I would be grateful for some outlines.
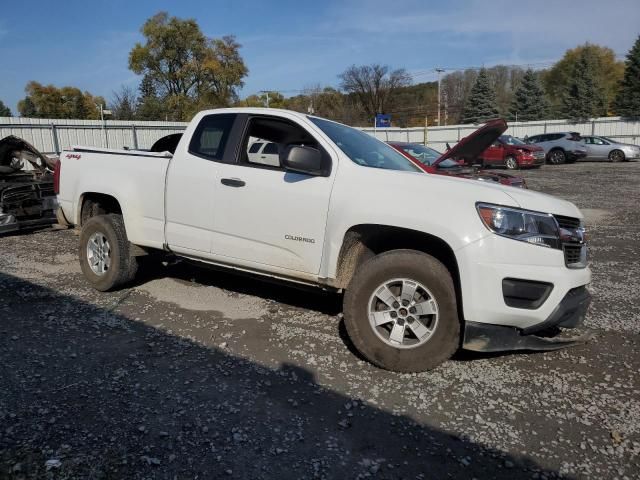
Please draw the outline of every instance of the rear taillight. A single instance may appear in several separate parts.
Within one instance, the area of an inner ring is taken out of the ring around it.
[[[59,194],[60,188],[60,181],[61,165],[61,161],[58,159],[55,164],[54,171],[53,182],[54,180],[54,192],[56,195]]]

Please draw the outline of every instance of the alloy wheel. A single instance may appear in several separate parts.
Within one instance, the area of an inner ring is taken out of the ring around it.
[[[371,327],[377,336],[386,344],[395,348],[405,349],[418,347],[428,341],[434,333],[438,324],[438,304],[432,293],[424,286],[418,282],[404,278],[388,280],[376,288],[370,298],[368,305],[368,314]]]
[[[90,237],[87,243],[87,261],[93,273],[99,276],[104,275],[109,269],[111,262],[111,247],[105,235],[100,232],[95,232]]]

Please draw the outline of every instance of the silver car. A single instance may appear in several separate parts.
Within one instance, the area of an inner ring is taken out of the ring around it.
[[[566,162],[572,163],[579,159],[586,157],[587,153],[585,146],[579,133],[575,132],[558,132],[556,133],[551,133],[536,135],[525,138],[525,143],[534,144],[543,148],[545,152],[547,163],[554,164],[562,164]]]
[[[640,158],[640,147],[630,144],[621,143],[608,137],[598,136],[583,136],[584,141],[587,151],[587,159],[592,160],[609,160],[613,162],[625,161]]]

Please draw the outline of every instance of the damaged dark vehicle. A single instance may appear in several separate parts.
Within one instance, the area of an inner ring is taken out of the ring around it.
[[[40,152],[27,142],[15,136],[8,136],[0,140],[0,234],[37,227],[51,225],[56,223],[56,215],[57,203],[54,191],[54,167],[57,160],[49,158]]]

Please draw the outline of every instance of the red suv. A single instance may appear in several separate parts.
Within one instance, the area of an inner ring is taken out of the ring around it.
[[[483,166],[506,166],[506,168],[511,170],[528,167],[533,168],[538,168],[545,163],[545,152],[543,148],[534,145],[530,145],[510,135],[501,135],[491,146],[482,152],[480,156]]]

